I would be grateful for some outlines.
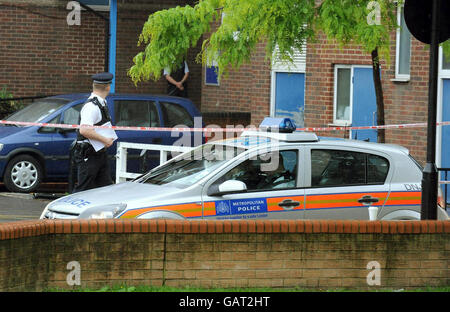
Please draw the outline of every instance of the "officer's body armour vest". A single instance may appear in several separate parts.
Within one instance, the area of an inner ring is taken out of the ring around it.
[[[108,122],[111,122],[111,117],[109,113],[108,109],[106,105],[104,106],[100,103],[97,97],[92,97],[94,98],[88,99],[85,103],[84,105],[90,102],[94,103],[100,110],[101,111],[101,115],[102,117],[100,121],[93,125],[95,126],[99,126],[103,125]],[[78,128],[77,131],[77,141],[81,141],[86,140],[88,139],[82,135],[81,134]],[[81,120],[81,115],[79,118],[79,123],[78,121],[79,125]]]

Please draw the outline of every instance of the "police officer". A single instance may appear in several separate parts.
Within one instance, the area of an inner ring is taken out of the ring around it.
[[[183,61],[174,72],[171,72],[169,68],[164,68],[164,75],[168,83],[167,92],[168,95],[176,96],[187,97],[187,81],[189,74],[189,69],[186,61]]]
[[[92,76],[93,82],[93,91],[84,105],[80,113],[80,127],[77,132],[77,140],[74,149],[74,160],[77,166],[77,176],[78,180],[73,192],[77,192],[112,184],[112,181],[107,153],[107,148],[113,144],[114,138],[104,136],[93,128],[84,128],[83,125],[94,126],[98,126],[112,123],[105,99],[110,91],[110,86],[114,76],[110,73],[100,73]],[[92,144],[94,139],[102,148],[96,150]]]

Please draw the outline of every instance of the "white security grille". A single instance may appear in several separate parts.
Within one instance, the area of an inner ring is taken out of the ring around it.
[[[306,66],[306,44],[304,44],[302,50],[294,49],[294,54],[292,57],[293,62],[285,61],[280,60],[279,56],[279,52],[278,45],[275,49],[273,58],[272,63],[272,70],[275,71],[299,72],[305,72]]]

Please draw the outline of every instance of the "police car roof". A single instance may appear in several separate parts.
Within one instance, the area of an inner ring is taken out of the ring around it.
[[[244,131],[240,137],[258,137],[275,139],[275,140],[287,142],[316,142],[319,140],[316,134],[311,132],[296,131],[289,133],[272,132],[264,131]]]
[[[304,132],[282,133],[251,131],[254,133],[243,132],[241,136],[236,138],[232,138],[209,142],[213,144],[220,144],[248,149],[276,145],[307,144],[333,147],[334,145],[338,149],[344,147],[357,148],[367,150],[379,151],[391,154],[394,153],[400,153],[409,155],[409,150],[403,146],[391,144],[384,144],[350,139],[346,139],[330,137],[318,137],[313,133]]]
[[[318,142],[319,140],[316,134],[314,133],[296,131],[291,133],[284,133],[261,131],[244,131],[239,137],[235,138],[229,138],[222,140],[214,141],[210,143],[220,144],[248,149],[255,147],[261,147],[264,145],[270,146],[271,145],[278,145],[281,143],[295,143]]]

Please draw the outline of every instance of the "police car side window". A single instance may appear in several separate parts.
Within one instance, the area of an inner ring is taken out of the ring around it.
[[[151,101],[135,100],[115,100],[114,106],[115,112],[115,125],[118,126],[143,127],[156,127],[160,126],[159,119],[155,103]]]
[[[194,125],[192,117],[185,108],[180,105],[174,103],[164,102],[160,102],[163,116],[165,125],[165,127],[174,127],[178,125],[183,125],[187,127],[193,127]]]
[[[364,153],[339,150],[311,150],[311,187],[344,186],[384,183],[388,174],[389,166],[389,162],[385,158],[378,156]]]
[[[297,151],[281,151],[278,153],[260,155],[255,159],[251,158],[241,163],[232,169],[219,179],[219,183],[229,180],[238,180],[245,183],[248,191],[274,190],[278,189],[295,188],[297,184],[297,175],[298,155]]]
[[[389,171],[389,161],[383,157],[375,155],[368,155],[367,166],[367,172],[368,183],[384,183],[386,179],[387,175]]]

